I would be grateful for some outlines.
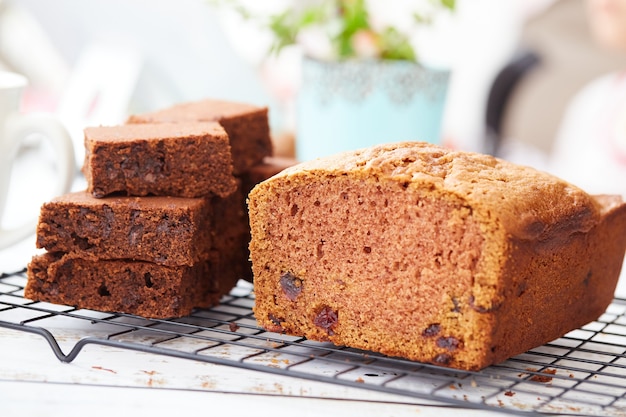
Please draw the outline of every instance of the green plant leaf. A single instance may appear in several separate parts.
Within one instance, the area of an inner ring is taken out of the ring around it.
[[[410,42],[407,34],[399,32],[396,28],[390,27],[378,32],[374,31],[370,25],[368,8],[365,0],[321,0],[310,4],[306,7],[292,7],[263,20],[251,15],[239,0],[207,0],[210,4],[232,8],[244,18],[262,20],[261,24],[269,29],[275,38],[270,49],[270,54],[278,54],[284,47],[298,43],[298,34],[304,29],[311,26],[330,27],[334,29],[330,40],[338,59],[344,59],[353,58],[357,56],[354,46],[355,35],[362,31],[366,31],[374,38],[380,50],[379,54],[382,59],[391,59],[417,61],[417,55]],[[456,0],[430,0],[434,6],[452,11],[456,6]],[[416,25],[427,25],[432,23],[432,16],[415,13],[413,15]]]
[[[456,6],[456,0],[441,0],[441,5],[447,8],[452,11],[453,10],[455,10]]]
[[[416,61],[416,55],[408,37],[398,31],[392,27],[387,27],[380,37],[381,47],[381,56],[383,59]]]

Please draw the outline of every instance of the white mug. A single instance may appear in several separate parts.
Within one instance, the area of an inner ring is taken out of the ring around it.
[[[51,115],[41,113],[23,114],[19,112],[22,93],[28,82],[25,76],[16,73],[5,71],[0,71],[0,250],[14,244],[34,233],[37,219],[32,219],[20,225],[2,225],[2,220],[7,204],[12,167],[20,149],[22,142],[33,135],[39,135],[49,141],[55,153],[58,176],[55,182],[54,195],[64,194],[70,190],[74,179],[76,169],[73,146],[70,136],[64,126],[55,118]],[[35,190],[26,190],[31,193]]]

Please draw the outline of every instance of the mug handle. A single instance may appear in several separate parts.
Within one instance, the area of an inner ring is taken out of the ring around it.
[[[75,178],[76,170],[76,165],[72,140],[67,130],[60,121],[50,114],[39,113],[21,114],[8,120],[5,131],[7,142],[13,146],[9,151],[14,153],[8,161],[13,161],[19,147],[19,143],[26,137],[34,134],[41,135],[50,142],[56,153],[56,158],[59,175],[53,195],[57,196],[69,192]],[[15,228],[0,228],[0,249],[13,245],[36,231],[37,218]],[[8,171],[3,176],[6,184],[0,184],[1,191],[5,197],[8,190]],[[10,163],[1,169],[10,170]],[[4,208],[0,207],[0,214]]]

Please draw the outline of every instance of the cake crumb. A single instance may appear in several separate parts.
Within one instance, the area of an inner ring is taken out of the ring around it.
[[[530,379],[530,380],[535,382],[546,383],[551,382],[553,378],[550,376],[546,376],[549,375],[555,375],[556,373],[556,369],[552,369],[548,368],[540,372],[548,375],[533,375]],[[529,370],[531,369],[526,369]]]

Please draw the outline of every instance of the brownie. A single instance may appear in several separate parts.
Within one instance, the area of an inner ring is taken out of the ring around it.
[[[219,122],[227,133],[230,140],[235,174],[242,174],[263,160],[263,158],[272,154],[272,144],[270,136],[267,107],[260,107],[248,104],[228,101],[210,100],[181,103],[168,108],[152,112],[134,115],[128,119],[128,123],[134,124],[139,123],[184,123],[196,121],[206,121]]]
[[[252,275],[248,246],[250,237],[248,220],[243,189],[239,188],[236,192],[225,198],[214,198],[213,202],[215,222],[212,231],[212,250],[214,254],[213,261],[215,275],[220,277],[220,287],[226,294],[234,287],[239,279],[250,280]]]
[[[73,252],[86,259],[117,259],[140,260],[171,266],[185,265],[192,266],[195,262],[207,260],[212,244],[213,205],[210,198],[149,197],[130,197],[124,196],[96,198],[86,191],[82,191],[59,196],[43,204],[38,223],[36,245],[51,252]]]
[[[162,318],[188,315],[195,308],[210,307],[232,289],[240,278],[251,280],[252,275],[248,246],[250,237],[246,203],[247,193],[256,183],[279,171],[283,166],[275,162],[262,161],[271,151],[266,108],[226,102],[206,101],[185,104],[152,114],[132,117],[127,125],[85,128],[86,155],[83,170],[87,180],[88,190],[60,196],[42,206],[37,233],[37,246],[48,251],[44,254],[34,256],[28,267],[25,294],[29,299],[71,305],[84,308]],[[233,162],[239,170],[236,176]]]
[[[114,193],[138,196],[153,195],[163,195],[185,197],[197,197],[211,195],[226,196],[234,191],[236,186],[233,171],[231,152],[227,134],[219,124],[214,122],[145,124],[91,127],[84,130],[86,152],[83,170],[87,181],[88,189],[95,197],[102,197]]]
[[[44,254],[35,256],[29,265],[26,296],[32,300],[45,301],[91,309],[133,314],[149,317],[170,317],[186,315],[194,308],[208,307],[217,304],[222,296],[231,291],[239,279],[251,277],[248,248],[249,230],[244,203],[245,198],[239,180],[237,189],[227,197],[186,198],[168,197],[109,197],[98,199],[85,192],[71,193],[54,199],[43,206],[38,227],[37,246],[49,250]]]
[[[253,277],[249,255],[248,245],[250,240],[250,232],[247,205],[247,195],[257,184],[268,179],[277,174],[286,168],[295,165],[297,161],[291,158],[270,156],[265,158],[261,163],[254,166],[240,176],[242,183],[242,187],[245,194],[241,201],[241,205],[244,211],[246,228],[245,233],[246,237],[243,241],[245,246],[246,260],[247,267],[240,278],[253,283]]]
[[[270,156],[264,158],[261,162],[253,166],[246,172],[240,175],[243,184],[242,185],[246,195],[259,183],[266,180],[287,168],[297,164],[297,160],[292,158],[282,157]]]
[[[192,266],[166,266],[148,262],[120,260],[93,260],[81,258],[74,254],[48,253],[34,256],[28,266],[28,279],[24,295],[30,299],[102,311],[127,313],[152,318],[168,318],[189,315],[194,307],[201,306],[207,307],[218,303],[222,293],[216,289],[217,283],[209,277],[217,278],[211,272],[211,261],[198,262]]]
[[[249,213],[251,229],[250,253],[254,275],[255,299],[254,313],[260,325],[269,330],[454,368],[476,370],[499,362],[557,338],[600,317],[612,300],[626,250],[626,205],[619,196],[591,196],[574,186],[551,175],[485,155],[451,150],[425,143],[403,142],[348,152],[295,165],[256,186],[249,194]]]

